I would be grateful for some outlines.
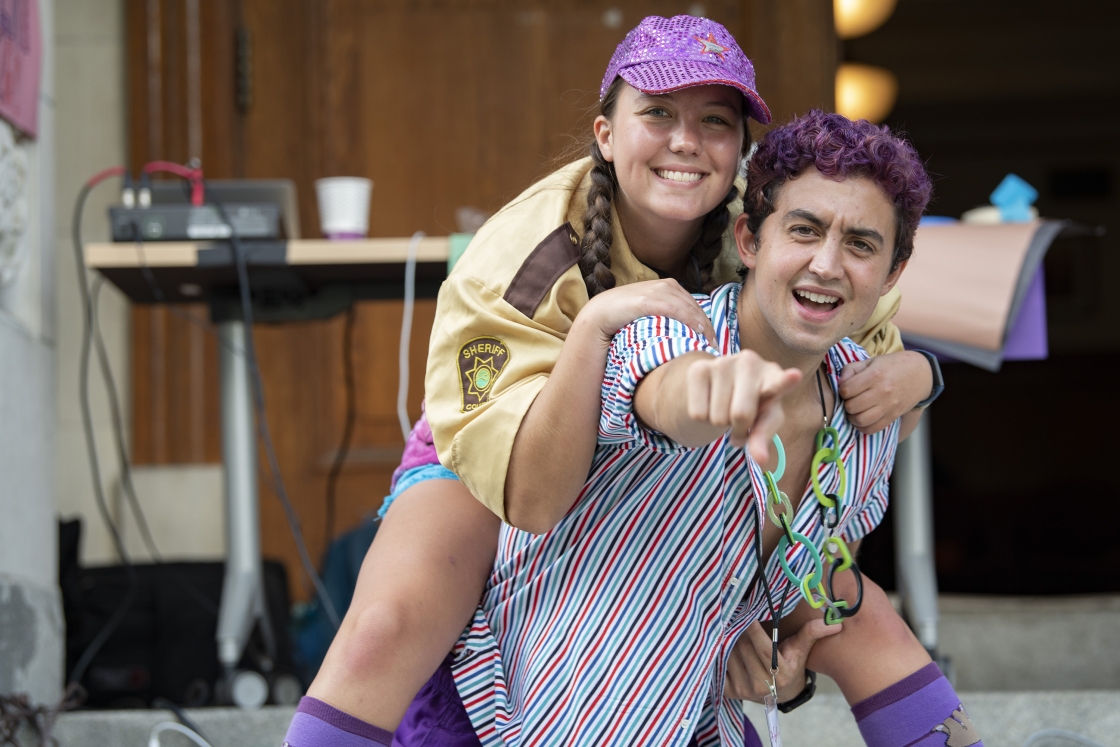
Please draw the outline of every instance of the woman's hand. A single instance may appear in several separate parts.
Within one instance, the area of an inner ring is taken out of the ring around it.
[[[772,655],[772,640],[759,622],[753,622],[736,642],[728,663],[724,694],[729,698],[761,703],[769,692],[770,670]],[[779,703],[791,700],[801,693],[805,685],[805,663],[816,641],[838,633],[842,630],[842,624],[827,626],[821,618],[807,621],[796,634],[779,643],[778,652],[777,690]]]
[[[849,421],[862,433],[869,435],[881,431],[898,418],[912,411],[918,403],[930,396],[934,384],[928,360],[918,352],[900,351],[849,364],[841,372],[839,393],[843,400]]]
[[[584,324],[591,324],[600,336],[601,340],[609,345],[611,340],[618,331],[634,320],[648,316],[660,316],[675,319],[705,337],[710,345],[715,343],[715,333],[711,323],[695,298],[674,279],[663,279],[628,284],[611,289],[596,296],[579,312],[577,319]]]

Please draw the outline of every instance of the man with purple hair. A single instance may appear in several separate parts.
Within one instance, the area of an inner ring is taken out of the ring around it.
[[[807,700],[806,666],[834,677],[848,699],[866,742],[873,747],[982,745],[955,692],[874,583],[860,576],[852,558],[862,537],[881,521],[900,425],[866,436],[848,422],[838,389],[867,353],[846,337],[869,318],[879,298],[895,285],[913,249],[914,233],[932,189],[914,148],[885,128],[813,111],[767,134],[750,163],[743,211],[734,228],[744,279],[698,298],[716,333],[713,340],[670,318],[646,317],[627,325],[613,340],[603,387],[599,440],[591,472],[577,503],[551,532],[537,536],[503,525],[496,565],[472,624],[456,647],[451,668],[458,693],[481,744],[707,745],[760,744],[742,709],[741,699],[767,699],[768,719]],[[765,422],[780,424],[766,460],[756,461],[744,447],[753,428]],[[446,696],[436,679],[419,699]]]

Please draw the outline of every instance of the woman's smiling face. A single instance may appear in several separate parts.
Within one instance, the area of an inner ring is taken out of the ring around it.
[[[683,222],[699,221],[725,198],[736,175],[745,138],[742,95],[737,89],[721,85],[704,85],[662,94],[646,94],[623,82],[611,119],[601,116],[595,120],[595,135],[604,159],[612,162],[623,199],[630,214],[652,227],[664,221]]]

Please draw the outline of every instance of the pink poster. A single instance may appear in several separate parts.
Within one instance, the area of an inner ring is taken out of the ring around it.
[[[37,117],[41,64],[41,45],[38,0],[0,0],[0,115],[25,134],[32,136],[37,134]]]

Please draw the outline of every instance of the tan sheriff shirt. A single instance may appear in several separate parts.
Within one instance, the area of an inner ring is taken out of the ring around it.
[[[509,457],[521,420],[548,379],[572,322],[589,299],[578,265],[591,159],[581,159],[556,171],[518,196],[482,227],[441,288],[431,338],[426,378],[426,410],[441,464],[455,472],[472,493],[504,521],[504,487]],[[899,307],[897,290],[882,299],[871,320],[853,339],[874,355],[902,348],[897,331],[890,321]],[[612,219],[611,269],[619,285],[657,279],[659,275],[631,253],[615,214]],[[725,248],[716,269],[720,282],[736,280],[737,256],[725,235]]]

